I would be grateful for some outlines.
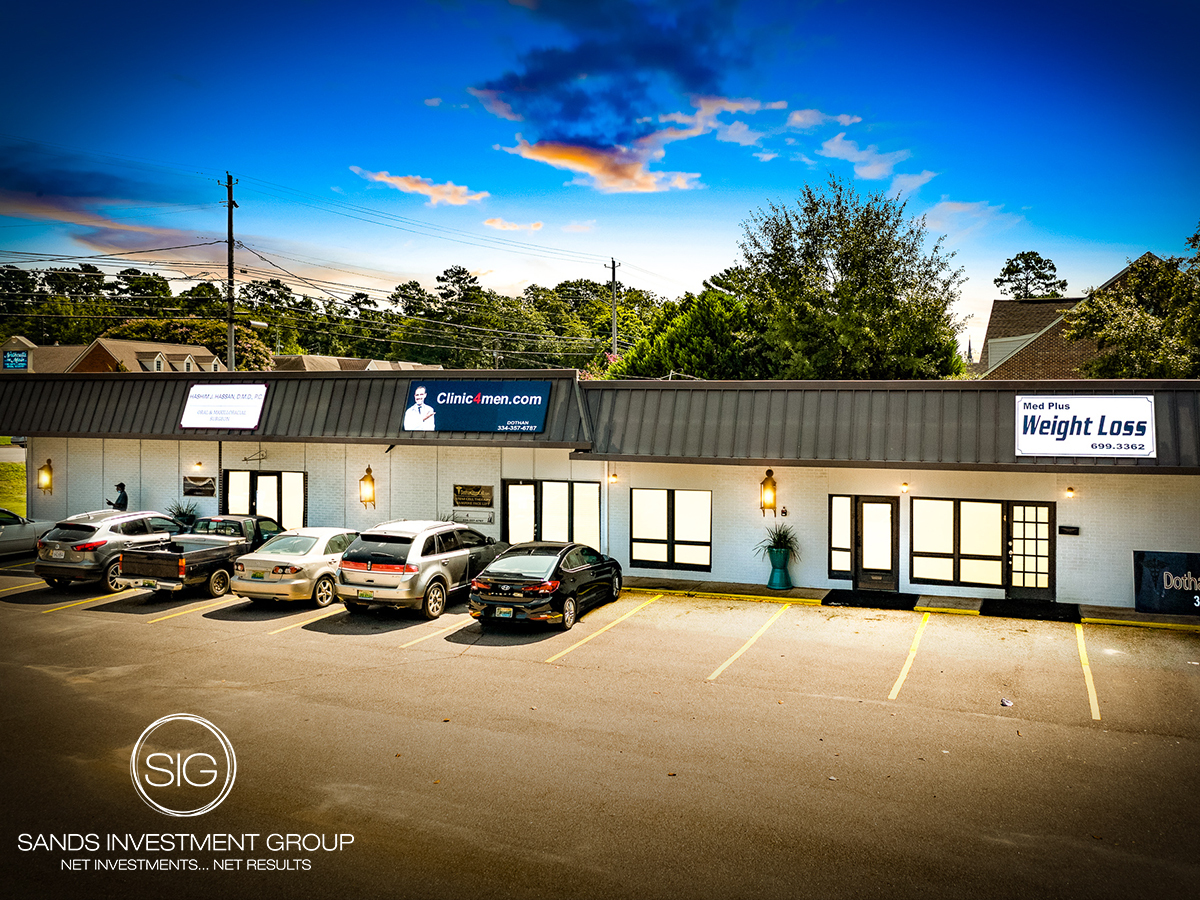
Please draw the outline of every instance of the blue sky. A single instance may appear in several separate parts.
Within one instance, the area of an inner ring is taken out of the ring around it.
[[[291,273],[336,294],[417,279],[429,286],[447,266],[462,265],[504,294],[575,278],[606,279],[611,256],[624,283],[674,298],[737,260],[742,221],[768,202],[791,202],[804,183],[822,183],[831,171],[866,191],[902,192],[912,214],[925,215],[932,236],[943,235],[968,277],[959,311],[977,352],[1003,261],[1026,249],[1053,258],[1071,296],[1102,282],[1144,251],[1178,255],[1200,219],[1200,108],[1193,85],[1200,4],[1031,3],[737,2],[722,0],[412,0],[400,3],[250,2],[228,12],[203,4],[50,2],[6,12],[6,52],[0,60],[0,263],[63,255],[122,253],[161,263],[182,289],[204,272],[223,277],[224,247],[214,244],[154,254],[143,251],[223,239],[226,220],[218,180],[228,170],[238,179],[236,224],[239,267]]]

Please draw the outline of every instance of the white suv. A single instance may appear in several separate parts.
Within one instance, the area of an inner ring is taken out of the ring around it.
[[[401,521],[386,523],[361,533],[345,551],[338,569],[338,596],[350,612],[362,612],[370,603],[419,608],[427,618],[434,619],[442,615],[451,594],[467,591],[473,578],[508,546],[461,524],[442,521]]]

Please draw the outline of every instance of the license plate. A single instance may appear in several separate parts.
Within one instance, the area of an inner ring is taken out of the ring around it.
[[[63,559],[65,556],[65,551],[60,549],[51,550],[50,556],[54,559]]]
[[[155,589],[157,588],[157,582],[154,580],[142,580],[142,586],[146,588]]]
[[[363,590],[357,590],[357,599],[373,599],[373,591]]]
[[[495,617],[500,618],[511,618],[513,614],[513,609],[510,607],[497,607],[495,610]]]
[[[256,571],[251,573],[251,578],[257,580],[262,580],[265,576],[265,572],[260,571]]]

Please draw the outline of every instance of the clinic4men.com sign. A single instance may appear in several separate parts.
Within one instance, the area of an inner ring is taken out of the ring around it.
[[[1122,396],[1086,395],[1082,396],[1016,395],[1016,456],[1061,457],[1133,457],[1156,458],[1156,449],[1154,399],[1152,395]]]
[[[468,432],[543,432],[552,382],[545,381],[415,381],[411,384],[402,425],[403,431]]]

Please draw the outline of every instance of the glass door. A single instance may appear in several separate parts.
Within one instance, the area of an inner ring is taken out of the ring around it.
[[[1011,501],[1007,505],[1007,562],[1005,576],[1006,596],[1010,599],[1055,601],[1055,504]]]
[[[897,497],[856,497],[856,524],[853,581],[855,590],[898,591],[899,523],[899,502]]]

